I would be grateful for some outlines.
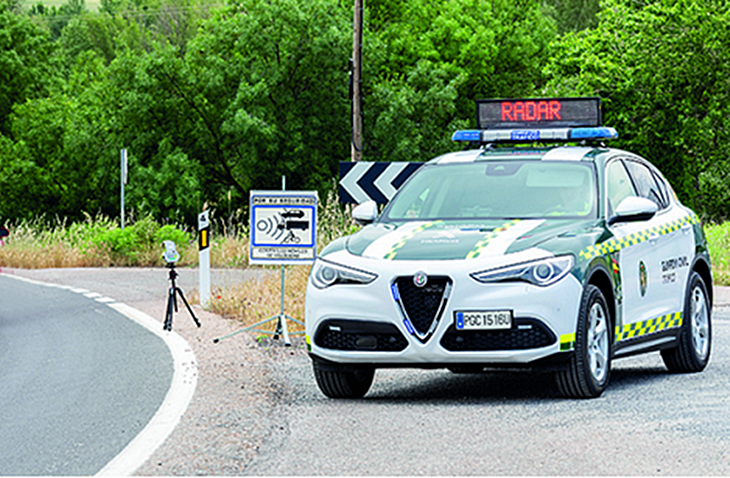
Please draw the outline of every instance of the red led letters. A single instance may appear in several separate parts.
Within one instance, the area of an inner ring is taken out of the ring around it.
[[[522,121],[539,121],[543,120],[548,121],[561,120],[560,112],[561,104],[559,100],[546,100],[542,101],[525,101],[501,102],[501,115],[502,121],[511,121],[515,122]]]

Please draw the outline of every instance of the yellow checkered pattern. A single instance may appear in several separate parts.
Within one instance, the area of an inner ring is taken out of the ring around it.
[[[638,338],[665,330],[682,326],[682,312],[676,312],[645,321],[625,325],[622,327],[616,327],[615,332],[615,342]]]
[[[467,254],[466,258],[469,259],[473,258],[478,257],[481,253],[489,244],[492,241],[501,233],[509,229],[517,224],[522,221],[519,218],[514,220],[510,221],[495,229],[488,234],[481,240],[475,244],[474,248]]]
[[[665,330],[682,326],[682,312],[676,312],[645,321],[625,325],[624,327],[615,327],[615,342],[638,338]],[[560,351],[570,351],[575,349],[576,333],[564,334],[560,336]]]
[[[576,334],[572,333],[570,334],[565,334],[560,336],[560,351],[569,351],[575,349],[575,340]]]
[[[587,261],[596,257],[606,255],[643,242],[655,235],[665,235],[676,231],[686,224],[698,224],[698,218],[693,214],[680,219],[658,226],[637,232],[620,239],[614,238],[597,245],[592,245],[581,251],[579,255]]]
[[[421,232],[436,225],[443,223],[443,221],[440,220],[436,221],[429,221],[418,227],[413,230],[399,241],[393,245],[389,251],[385,254],[384,258],[388,260],[394,259],[397,254],[398,250],[403,247],[406,243],[416,235]]]

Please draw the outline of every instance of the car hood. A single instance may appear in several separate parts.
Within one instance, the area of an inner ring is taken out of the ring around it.
[[[537,246],[556,252],[555,248],[570,252],[576,252],[570,239],[587,230],[594,222],[559,219],[520,219],[508,220],[495,220],[465,221],[445,220],[392,223],[376,223],[365,227],[357,233],[348,237],[345,246],[349,253],[367,258],[393,260],[453,260],[481,258],[519,252]]]

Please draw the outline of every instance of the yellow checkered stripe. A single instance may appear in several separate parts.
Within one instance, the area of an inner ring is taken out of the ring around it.
[[[560,351],[569,351],[575,349],[575,340],[576,334],[572,333],[570,334],[565,334],[560,336]]]
[[[388,260],[394,259],[397,254],[398,250],[402,248],[407,242],[421,232],[438,224],[440,224],[444,221],[439,220],[437,221],[431,221],[427,222],[420,226],[414,229],[408,234],[406,235],[393,245],[389,251],[385,254],[384,258]]]
[[[638,338],[665,330],[682,326],[682,312],[676,312],[645,321],[625,325],[622,327],[616,327],[615,334],[615,342]]]
[[[699,224],[696,215],[692,214],[680,219],[658,226],[634,233],[623,238],[614,238],[597,245],[590,245],[578,254],[587,261],[596,257],[606,255],[643,242],[647,240],[654,235],[665,235],[676,231],[686,224]]]
[[[510,221],[495,229],[485,236],[483,239],[476,243],[473,249],[467,253],[466,258],[469,259],[473,258],[478,257],[481,253],[489,244],[492,241],[501,233],[509,229],[517,224],[522,221],[519,218],[514,220]]]

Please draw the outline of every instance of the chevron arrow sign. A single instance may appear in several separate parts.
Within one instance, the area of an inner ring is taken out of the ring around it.
[[[385,204],[392,198],[397,190],[423,163],[407,162],[340,162],[340,170],[339,193],[341,203],[361,203],[372,200],[380,204]]]

